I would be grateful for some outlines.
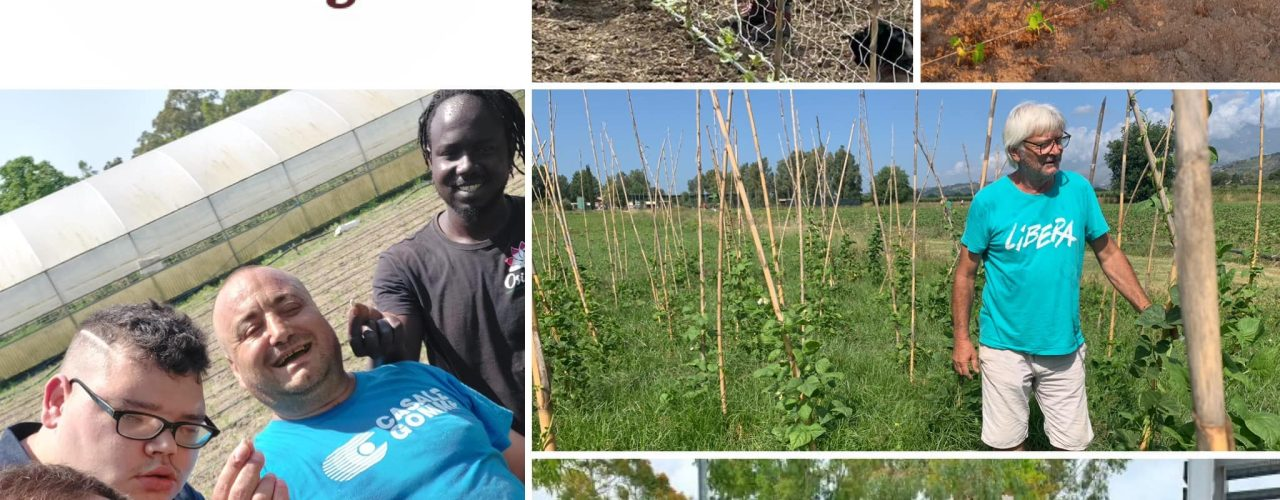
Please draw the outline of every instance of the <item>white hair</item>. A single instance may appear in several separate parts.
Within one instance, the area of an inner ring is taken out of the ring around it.
[[[1028,101],[1019,104],[1010,111],[1003,130],[1003,137],[1006,153],[1019,147],[1027,138],[1041,134],[1066,131],[1066,120],[1058,109],[1052,105]]]

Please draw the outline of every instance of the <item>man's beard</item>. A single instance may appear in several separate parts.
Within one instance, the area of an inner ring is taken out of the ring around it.
[[[476,223],[485,211],[481,208],[470,205],[461,205],[453,210],[457,214],[464,224],[469,225]]]

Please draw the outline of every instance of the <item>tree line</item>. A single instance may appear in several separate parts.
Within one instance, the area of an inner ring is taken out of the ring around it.
[[[163,107],[152,121],[152,128],[142,132],[131,155],[135,157],[185,136],[232,115],[281,94],[285,90],[228,90],[224,93],[214,90],[187,89],[169,91]],[[0,214],[11,211],[74,183],[115,167],[125,161],[119,156],[109,160],[96,170],[84,160],[77,164],[80,175],[67,175],[45,160],[37,161],[33,156],[20,156],[6,162],[0,169]]]

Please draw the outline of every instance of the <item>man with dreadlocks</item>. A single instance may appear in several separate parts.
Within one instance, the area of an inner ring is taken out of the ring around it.
[[[421,346],[425,343],[428,363],[443,369],[514,414],[512,430],[524,434],[524,267],[525,251],[523,198],[503,193],[518,159],[524,160],[524,114],[517,99],[503,90],[444,90],[436,93],[419,120],[419,141],[436,190],[447,207],[412,236],[381,253],[373,279],[374,308],[355,303],[349,313],[349,333],[355,354],[372,356],[375,364],[420,359]]]

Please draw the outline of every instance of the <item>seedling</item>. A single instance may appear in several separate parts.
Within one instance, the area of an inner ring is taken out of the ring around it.
[[[1046,19],[1039,2],[1032,4],[1032,11],[1027,17],[1027,32],[1037,34],[1042,31],[1054,32],[1054,28]]]
[[[967,58],[970,62],[976,66],[984,62],[986,57],[985,50],[985,43],[980,42],[972,46],[968,46],[963,39],[957,36],[953,36],[948,43],[955,51],[957,58],[956,60],[958,64]]]
[[[1093,3],[1094,8],[1099,12],[1107,10],[1110,6],[1113,0],[1094,0]]]

